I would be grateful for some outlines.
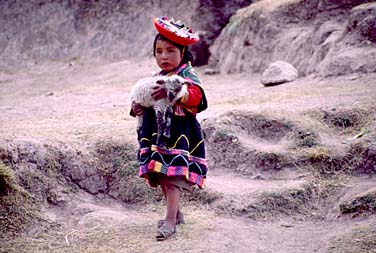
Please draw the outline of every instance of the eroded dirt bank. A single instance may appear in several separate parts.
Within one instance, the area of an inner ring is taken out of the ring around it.
[[[179,228],[176,237],[160,244],[154,240],[155,223],[164,214],[164,201],[160,192],[150,190],[144,181],[137,178],[137,166],[135,162],[135,120],[129,116],[128,92],[135,81],[157,69],[152,59],[134,59],[127,61],[101,65],[75,65],[56,63],[1,73],[1,82],[6,91],[1,93],[0,102],[0,150],[1,160],[13,172],[14,180],[9,180],[31,194],[25,197],[35,203],[35,213],[30,213],[29,222],[19,237],[4,233],[0,247],[3,252],[156,252],[162,250],[169,252],[283,252],[370,252],[374,251],[375,217],[375,113],[374,75],[352,75],[328,79],[305,77],[294,82],[272,87],[265,87],[260,84],[258,75],[205,75],[203,69],[199,69],[210,104],[210,108],[199,116],[206,137],[210,172],[205,191],[185,195],[183,209],[188,223]],[[21,219],[14,204],[11,214]],[[1,196],[13,196],[13,190],[9,191]]]

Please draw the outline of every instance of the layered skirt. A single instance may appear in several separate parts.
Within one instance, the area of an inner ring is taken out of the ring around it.
[[[166,139],[166,145],[163,147],[156,146],[158,131],[155,112],[152,108],[145,109],[143,123],[138,134],[139,147],[138,158],[140,165],[139,172],[139,176],[146,178],[152,187],[157,187],[161,182],[160,178],[169,178],[174,182],[183,180],[188,185],[196,185],[203,189],[207,171],[207,163],[205,157],[205,152],[204,141],[200,125],[195,116],[187,111],[183,116],[173,114],[171,122],[170,138]]]

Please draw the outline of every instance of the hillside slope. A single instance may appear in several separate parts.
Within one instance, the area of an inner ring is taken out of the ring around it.
[[[192,50],[195,56],[198,65],[207,64],[209,55],[208,49],[234,12],[240,8],[250,4],[252,0],[232,1],[209,1],[205,0],[183,1],[105,1],[62,1],[40,0],[26,1],[12,0],[0,2],[0,45],[0,63],[5,68],[22,65],[33,65],[47,60],[68,62],[73,61],[85,62],[114,61],[124,60],[130,57],[143,57],[152,55],[152,45],[155,33],[152,23],[153,17],[164,16],[181,20],[192,26],[193,30],[199,32],[201,37],[201,42],[194,46]]]
[[[343,75],[356,72],[363,73],[375,72],[376,36],[376,3],[372,1],[314,1],[292,0],[274,1],[267,0],[258,2],[240,10],[231,19],[229,23],[224,29],[210,50],[213,56],[210,60],[211,64],[223,73],[246,72],[263,72],[268,65],[277,60],[281,60],[291,63],[298,69],[301,76],[316,73],[321,76]]]
[[[0,35],[0,63],[4,69],[21,65],[34,65],[47,60],[71,62],[91,62],[127,60],[131,57],[143,57],[152,55],[152,44],[155,32],[152,25],[152,19],[157,16],[173,17],[189,24],[200,35],[201,41],[192,47],[196,65],[201,66],[210,63],[211,67],[224,73],[243,72],[263,72],[268,65],[277,60],[284,60],[294,65],[302,76],[312,73],[316,73],[322,76],[340,75],[357,72],[366,73],[375,71],[376,11],[375,1],[366,0],[330,1],[316,0],[312,1],[294,0],[273,1],[269,0],[257,1],[245,0],[239,1],[219,1],[197,0],[188,2],[152,1],[145,3],[141,1],[109,1],[105,3],[96,1],[55,1],[43,0],[27,1],[12,0],[0,2]]]

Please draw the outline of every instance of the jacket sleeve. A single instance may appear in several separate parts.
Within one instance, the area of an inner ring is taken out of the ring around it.
[[[201,82],[197,75],[197,74],[190,64],[186,68],[181,71],[180,75],[188,81],[191,85],[188,85],[188,91],[186,95],[184,96],[180,102],[185,108],[192,112],[196,113],[200,112],[204,110],[208,107],[207,101],[204,90],[201,86]]]
[[[185,95],[180,99],[179,103],[190,107],[197,107],[199,104],[202,98],[202,93],[199,87],[195,85],[188,85],[187,91]]]

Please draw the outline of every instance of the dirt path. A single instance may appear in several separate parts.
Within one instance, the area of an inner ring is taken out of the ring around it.
[[[311,180],[307,173],[285,170],[273,179],[241,176],[229,172],[229,168],[211,168],[207,182],[207,191],[223,196],[213,204],[204,204],[187,202],[183,208],[187,223],[179,227],[177,235],[165,242],[156,242],[154,238],[156,221],[164,215],[164,202],[142,206],[127,206],[112,199],[95,197],[81,191],[62,207],[47,208],[43,212],[52,224],[60,224],[52,229],[37,228],[32,234],[6,243],[4,252],[230,252],[329,252],[331,241],[342,234],[346,234],[367,224],[376,224],[375,216],[352,219],[348,218],[337,219],[338,207],[325,213],[320,210],[309,216],[290,217],[285,216],[261,219],[251,219],[238,213],[227,212],[229,207],[239,210],[251,204],[263,192],[281,192],[300,187]],[[0,138],[6,142],[27,139],[66,143],[78,147],[99,140],[112,140],[136,144],[134,134],[135,120],[128,116],[129,107],[128,93],[135,80],[148,75],[157,68],[151,59],[137,61],[128,61],[98,66],[85,66],[57,63],[11,72],[0,72],[0,83],[2,87],[0,95]],[[207,76],[199,69],[204,81],[210,108],[199,116],[200,120],[213,118],[232,109],[256,111],[261,114],[276,114],[304,122],[308,117],[306,112],[328,108],[361,108],[375,102],[376,95],[373,85],[375,74],[364,77],[344,77],[340,79],[322,80],[307,77],[295,82],[266,89],[259,83],[258,75],[221,75]],[[355,180],[335,198],[343,200],[372,188],[374,183],[371,177],[360,182]],[[288,147],[284,144],[262,143],[253,138],[243,142],[260,150],[274,150]],[[340,135],[334,138],[343,139]]]
[[[285,217],[272,220],[257,220],[225,214],[220,215],[210,206],[185,205],[184,210],[187,223],[178,227],[177,235],[165,242],[158,242],[154,239],[156,221],[162,217],[164,212],[164,205],[151,205],[126,207],[114,200],[104,199],[100,200],[95,198],[91,195],[82,193],[76,197],[62,209],[48,209],[45,213],[51,221],[62,225],[50,231],[38,231],[31,237],[21,238],[13,242],[5,248],[18,250],[8,252],[158,252],[162,250],[166,252],[266,252],[327,252],[330,241],[340,234],[345,234],[356,228],[360,228],[372,222],[376,224],[376,219],[353,219],[297,220],[293,218]],[[209,184],[225,183],[229,180],[235,183],[243,185],[248,194],[263,190],[254,185],[254,181],[247,181],[231,176],[215,176],[208,180]],[[278,183],[267,182],[270,186],[279,188]],[[227,188],[226,192],[233,194],[237,192]]]

